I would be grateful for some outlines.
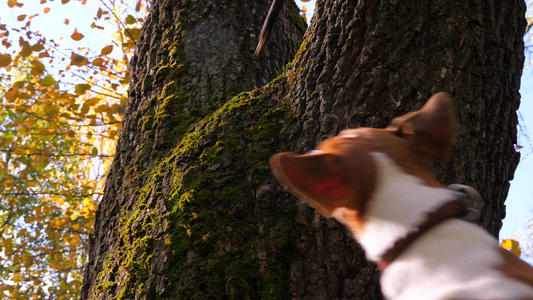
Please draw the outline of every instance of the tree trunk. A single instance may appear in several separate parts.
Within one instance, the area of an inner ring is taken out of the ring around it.
[[[108,178],[104,197],[98,211],[85,274],[82,298],[161,299],[379,299],[378,272],[374,264],[367,262],[361,249],[338,222],[324,219],[280,188],[268,169],[268,157],[280,151],[304,152],[313,149],[317,143],[343,129],[363,126],[384,127],[394,117],[419,108],[435,92],[446,91],[453,95],[461,126],[452,158],[435,169],[443,183],[459,182],[476,187],[487,200],[479,222],[496,236],[505,212],[504,202],[518,158],[514,150],[524,45],[522,39],[525,26],[525,4],[521,1],[472,0],[459,2],[441,1],[353,1],[327,0],[318,2],[313,21],[293,62],[285,73],[263,87],[247,93],[236,94],[261,86],[280,73],[294,55],[304,26],[293,3],[285,6],[276,25],[276,40],[257,58],[252,56],[258,34],[270,3],[246,1],[186,1],[154,0],[132,65],[132,79],[128,105],[115,159]]]

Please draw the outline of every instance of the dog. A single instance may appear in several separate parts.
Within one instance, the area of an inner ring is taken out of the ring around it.
[[[433,162],[445,159],[450,151],[456,132],[456,119],[451,97],[446,93],[439,93],[432,96],[420,110],[397,118],[385,129],[361,128],[344,130],[338,135],[321,142],[317,149],[306,154],[280,153],[270,158],[270,166],[277,180],[292,193],[315,209],[326,218],[333,217],[347,227],[365,251],[367,259],[376,263],[381,271],[381,286],[386,299],[405,300],[421,299],[488,300],[506,299],[513,300],[533,300],[533,267],[498,245],[498,241],[482,228],[462,218],[469,213],[464,194],[445,187],[438,182],[432,173],[431,166]]]

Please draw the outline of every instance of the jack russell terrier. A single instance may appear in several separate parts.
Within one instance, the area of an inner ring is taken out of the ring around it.
[[[431,165],[434,161],[443,160],[450,151],[456,130],[456,123],[452,100],[447,93],[439,93],[430,98],[421,110],[394,119],[390,126],[384,129],[363,128],[344,130],[337,136],[328,139],[319,144],[318,149],[303,155],[284,153],[274,155],[269,163],[277,179],[293,194],[313,207],[324,217],[333,217],[347,227],[364,249],[368,259],[376,263],[382,272],[381,283],[383,293],[387,299],[411,300],[415,299],[494,300],[533,300],[533,267],[498,245],[498,241],[483,229],[461,218],[469,212],[463,194],[441,185],[432,174]]]

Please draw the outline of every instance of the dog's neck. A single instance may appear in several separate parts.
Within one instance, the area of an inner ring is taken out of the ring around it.
[[[343,222],[344,212],[333,212],[334,216],[349,227],[358,241],[365,250],[366,255],[369,260],[377,262],[382,260],[382,255],[395,244],[395,242],[405,237],[414,229],[426,220],[428,212],[434,211],[455,197],[456,193],[445,188],[437,188],[428,186],[419,178],[405,173],[390,157],[382,153],[371,153],[377,168],[378,180],[374,194],[369,201],[362,228],[355,228]]]

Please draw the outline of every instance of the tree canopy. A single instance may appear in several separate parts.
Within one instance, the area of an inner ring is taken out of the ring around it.
[[[0,299],[36,298],[73,299],[79,295],[82,269],[85,262],[89,235],[93,229],[94,213],[102,194],[103,180],[114,151],[127,96],[126,92],[129,79],[128,62],[135,46],[147,7],[144,0],[132,4],[127,1],[96,1],[42,0],[38,3],[10,0],[0,22],[0,93],[3,97],[0,101],[0,217]],[[85,31],[78,27],[79,10],[94,14],[84,19]],[[58,35],[51,37],[47,27],[59,30]],[[10,13],[15,17],[11,22],[5,13]],[[95,40],[104,46],[95,49]]]

